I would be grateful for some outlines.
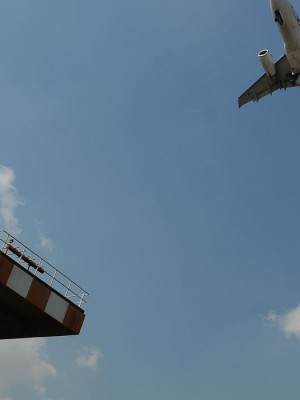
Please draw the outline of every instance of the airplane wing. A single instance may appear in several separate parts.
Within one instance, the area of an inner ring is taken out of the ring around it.
[[[274,77],[270,77],[266,74],[263,75],[249,88],[239,97],[238,102],[239,107],[241,107],[245,104],[251,101],[257,101],[266,95],[271,94],[275,91],[279,89],[284,89],[295,86],[295,84],[287,79],[287,74],[291,73],[291,69],[287,59],[286,55],[283,55],[275,64],[276,71],[276,75]]]

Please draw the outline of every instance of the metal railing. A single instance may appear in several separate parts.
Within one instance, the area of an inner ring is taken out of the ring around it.
[[[37,254],[6,231],[4,230],[0,230],[0,247],[3,243],[1,251],[11,258],[35,275],[38,275],[39,278],[62,295],[67,298],[79,307],[82,307],[87,302],[86,298],[90,294],[87,292],[64,274]]]

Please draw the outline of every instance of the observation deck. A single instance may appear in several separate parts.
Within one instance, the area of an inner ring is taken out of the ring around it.
[[[79,334],[85,318],[83,307],[89,294],[72,280],[3,229],[0,233],[0,339],[8,339],[73,335]]]

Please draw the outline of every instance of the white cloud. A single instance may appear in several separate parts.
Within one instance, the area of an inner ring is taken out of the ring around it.
[[[52,251],[54,246],[53,241],[45,235],[44,231],[43,231],[41,222],[39,220],[35,220],[35,224],[40,244],[41,247],[50,251]]]
[[[6,340],[0,341],[0,352],[1,356],[0,361],[0,395],[7,393],[8,390],[16,385],[25,385],[32,388],[44,400],[46,393],[46,388],[45,383],[48,379],[55,378],[57,372],[55,368],[47,359],[47,355],[45,352],[46,344],[46,340],[42,338],[36,338],[32,339],[12,340]],[[1,400],[13,400],[5,397]]]
[[[273,311],[271,311],[265,318],[266,321],[269,322],[274,322],[278,320],[279,316]]]
[[[81,352],[76,359],[76,363],[78,367],[91,369],[95,369],[97,365],[99,360],[101,359],[103,355],[101,349],[97,347],[85,347]]]
[[[18,206],[22,204],[22,202],[19,197],[17,193],[16,187],[14,186],[15,176],[13,169],[2,165],[0,165],[0,223],[7,231],[13,235],[18,236],[21,232],[21,231],[17,217],[15,215],[15,211]]]
[[[53,250],[53,241],[45,236],[44,234],[40,233],[39,232],[40,245],[41,247],[51,251]]]
[[[45,386],[42,384],[38,384],[34,385],[34,390],[41,395],[45,395],[47,390]]]
[[[286,312],[281,315],[277,314],[274,312],[269,313],[267,317],[265,318],[268,322],[272,322],[277,324],[286,334],[290,336],[294,336],[300,339],[300,305],[297,307]]]

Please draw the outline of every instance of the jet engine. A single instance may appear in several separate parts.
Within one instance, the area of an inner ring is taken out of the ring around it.
[[[276,75],[276,71],[274,61],[273,63],[272,57],[268,50],[266,48],[258,53],[258,56],[264,70],[269,77],[272,77]]]

